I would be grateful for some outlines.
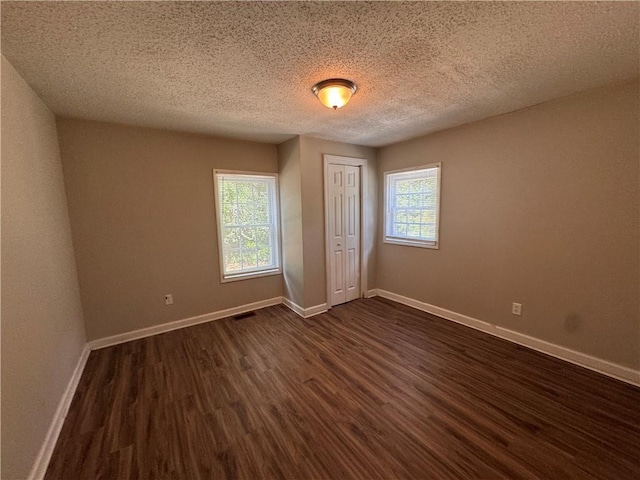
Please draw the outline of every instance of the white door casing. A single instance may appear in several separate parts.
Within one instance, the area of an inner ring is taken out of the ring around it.
[[[327,199],[326,205],[327,209],[328,272],[329,300],[330,306],[341,304],[355,299],[361,296],[361,182],[361,166],[328,163],[326,171]]]

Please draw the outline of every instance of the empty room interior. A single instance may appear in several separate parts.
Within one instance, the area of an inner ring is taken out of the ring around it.
[[[640,2],[73,2],[1,1],[1,479],[461,479],[640,479]]]

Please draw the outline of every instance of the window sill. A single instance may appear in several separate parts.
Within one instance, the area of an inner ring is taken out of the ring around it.
[[[224,275],[221,279],[221,283],[226,283],[263,277],[276,275],[280,275],[283,271],[279,268],[277,269],[273,269],[254,272],[243,273],[227,275],[225,278]]]
[[[383,242],[389,244],[416,247],[420,248],[435,249],[439,249],[439,246],[437,242],[424,242],[408,240],[399,239],[391,238],[384,238]]]

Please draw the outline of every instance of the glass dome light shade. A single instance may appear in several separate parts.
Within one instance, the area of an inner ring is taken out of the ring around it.
[[[312,89],[313,92],[324,105],[335,110],[342,107],[347,104],[357,89],[355,83],[344,79],[330,79],[317,83]]]

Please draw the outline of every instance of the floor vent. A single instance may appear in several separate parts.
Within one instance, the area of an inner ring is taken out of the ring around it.
[[[254,311],[249,311],[251,312],[248,312],[240,314],[233,316],[233,319],[236,320],[241,320],[246,318],[251,317],[256,315]]]

